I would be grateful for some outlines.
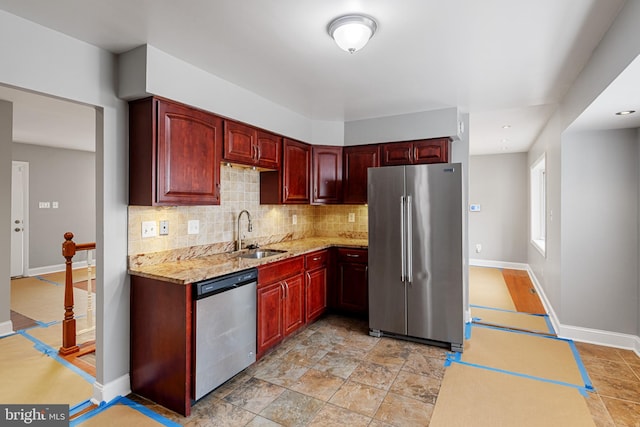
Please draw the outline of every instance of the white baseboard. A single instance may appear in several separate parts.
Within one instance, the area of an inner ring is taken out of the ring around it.
[[[576,341],[618,348],[622,349],[633,350],[640,358],[640,337],[632,335],[594,329],[565,325],[561,325],[557,335],[565,338],[569,338]]]
[[[104,385],[96,381],[93,386],[94,390],[92,399],[92,402],[98,405],[103,402],[108,402],[120,396],[126,396],[131,393],[129,373],[128,373]]]
[[[26,276],[29,277],[52,273],[65,271],[67,265],[63,264],[53,265],[34,268],[27,269]],[[72,269],[87,268],[87,260],[72,263]],[[95,258],[92,266],[95,268]]]
[[[489,260],[473,259],[469,259],[469,265],[472,266],[484,267],[499,268],[503,268],[521,270],[528,270],[528,264],[524,263],[518,263],[501,261]]]
[[[0,323],[0,337],[10,335],[14,333],[12,322],[13,321],[9,320],[4,322]]]

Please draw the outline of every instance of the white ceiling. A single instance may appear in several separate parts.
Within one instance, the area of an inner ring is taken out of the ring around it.
[[[321,0],[314,1],[292,0],[190,0],[186,1],[152,0],[0,0],[1,9],[116,53],[121,53],[146,43],[312,119],[345,121],[453,107],[470,114],[471,154],[482,154],[526,151],[587,61],[623,4],[625,0]],[[378,21],[378,30],[368,45],[361,51],[351,55],[340,50],[328,36],[325,28],[334,17],[351,12],[367,13]],[[609,102],[629,109],[624,92]],[[16,113],[15,132],[23,132],[19,109]],[[633,109],[640,109],[636,99]]]

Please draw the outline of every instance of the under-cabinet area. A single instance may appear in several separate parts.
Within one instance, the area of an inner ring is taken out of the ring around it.
[[[224,359],[224,355],[197,351],[199,325],[220,328],[234,316],[222,315],[223,309],[212,312],[199,309],[201,297],[196,289],[203,280],[240,272],[250,279],[257,278],[257,285],[232,287],[227,289],[244,288],[242,302],[227,298],[228,304],[237,304],[245,318],[255,315],[255,357],[259,359],[290,335],[319,319],[325,313],[334,311],[359,317],[367,316],[366,240],[335,238],[309,238],[276,243],[268,247],[281,251],[270,257],[262,258],[251,257],[251,251],[215,254],[130,268],[131,280],[131,377],[132,391],[183,415],[189,415],[192,406],[204,393],[198,386],[197,366],[211,366],[208,359]],[[256,313],[245,312],[252,303]],[[220,346],[219,352],[226,352],[225,346]],[[250,358],[253,351],[244,349]]]

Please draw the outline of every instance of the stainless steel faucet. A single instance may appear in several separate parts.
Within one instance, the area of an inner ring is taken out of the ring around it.
[[[250,213],[246,210],[242,210],[238,215],[237,222],[237,232],[236,251],[238,251],[242,250],[242,236],[240,230],[240,220],[243,213],[247,213],[248,223],[248,227],[247,231],[250,232],[252,231],[252,222]]]

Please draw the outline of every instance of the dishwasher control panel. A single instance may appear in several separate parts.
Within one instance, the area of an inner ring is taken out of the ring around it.
[[[194,283],[194,299],[200,299],[234,288],[250,283],[257,282],[257,271],[256,267],[251,269],[245,270],[209,279]]]

